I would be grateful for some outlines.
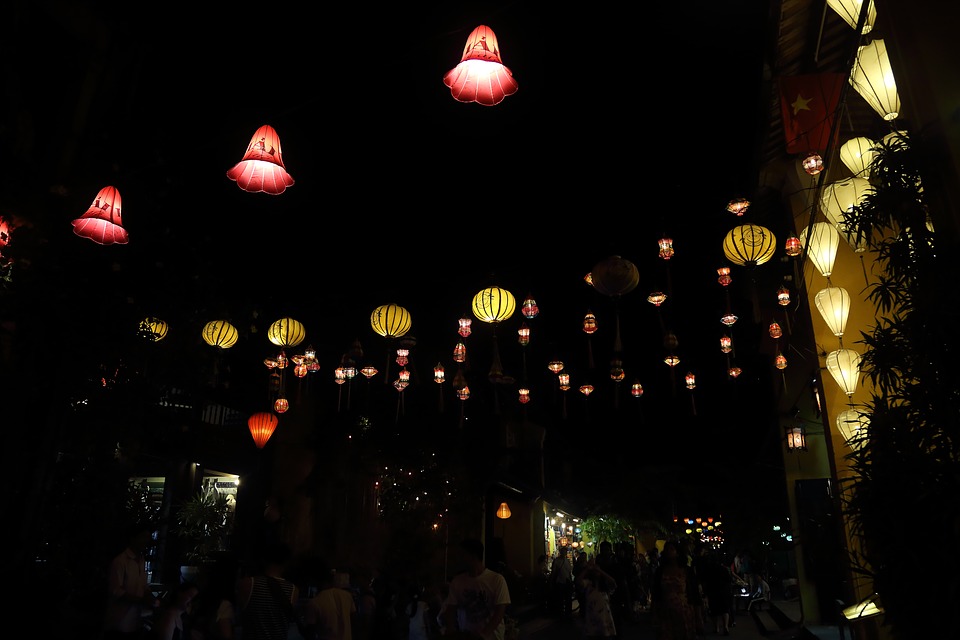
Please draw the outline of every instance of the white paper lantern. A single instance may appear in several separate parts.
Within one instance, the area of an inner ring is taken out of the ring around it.
[[[857,238],[856,231],[850,230],[845,219],[845,214],[862,203],[865,196],[872,192],[873,188],[868,179],[860,177],[853,177],[827,184],[823,189],[820,200],[821,208],[827,218],[837,229],[854,250],[859,253],[865,251],[867,247],[866,238]]]
[[[810,229],[810,239],[809,248],[807,248],[807,237],[808,227],[802,229],[799,238],[807,255],[818,271],[825,277],[829,278],[833,269],[840,238],[839,232],[834,225],[829,222],[815,222]]]
[[[836,419],[837,428],[844,440],[846,444],[855,450],[859,449],[863,444],[870,421],[868,416],[855,409],[848,409],[839,413]]]
[[[826,366],[832,377],[848,397],[854,394],[858,385],[859,369],[861,358],[859,353],[851,349],[839,349],[829,353],[826,357]]]
[[[843,336],[849,315],[851,300],[847,290],[841,287],[828,287],[819,291],[815,297],[815,305],[831,331],[837,337]]]
[[[849,77],[849,83],[883,119],[889,121],[898,118],[900,110],[900,102],[895,79],[885,46],[884,40],[878,38],[867,45],[859,47],[855,63]]]
[[[840,157],[842,162],[851,172],[854,176],[859,177],[869,178],[871,166],[876,156],[876,152],[874,149],[878,146],[876,142],[869,138],[861,136],[852,138],[840,146]]]

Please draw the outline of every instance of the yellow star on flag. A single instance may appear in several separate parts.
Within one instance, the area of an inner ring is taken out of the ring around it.
[[[813,98],[808,99],[804,99],[801,94],[798,93],[796,100],[791,104],[793,111],[793,115],[796,116],[800,110],[811,110],[809,104]]]

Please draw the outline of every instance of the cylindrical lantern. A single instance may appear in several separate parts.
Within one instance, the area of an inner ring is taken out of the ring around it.
[[[864,0],[826,0],[827,5],[837,13],[851,28],[856,29],[858,24]],[[876,18],[876,11],[873,0],[869,0],[865,21],[861,31],[861,35],[866,35],[872,31]]]
[[[434,374],[434,381],[439,384],[443,383],[445,379],[445,368],[439,361],[433,370]]]
[[[395,304],[386,304],[378,307],[371,313],[371,326],[376,333],[387,338],[395,338],[405,335],[410,329],[412,325],[412,320],[408,311],[404,308]]]
[[[807,241],[807,227],[801,231],[800,240],[803,247],[807,250],[807,254],[811,261],[822,276],[829,278],[833,270],[840,238],[839,231],[830,222],[814,222],[811,229],[809,247]]]
[[[836,419],[836,424],[838,429],[846,444],[856,451],[863,445],[869,423],[869,416],[855,409],[848,409],[839,413]]]
[[[278,418],[273,414],[269,412],[259,412],[250,416],[248,420],[248,427],[257,447],[262,449],[273,434],[278,424]]]
[[[843,287],[828,287],[819,291],[815,297],[815,305],[831,331],[837,337],[843,336],[850,309],[851,301],[848,292]]]
[[[840,147],[840,157],[842,162],[851,172],[855,177],[870,178],[871,166],[876,156],[875,148],[879,145],[869,138],[863,136],[851,138]]]
[[[163,339],[168,334],[168,327],[167,323],[160,319],[155,317],[147,317],[140,322],[139,329],[140,335],[153,342],[157,342]]]
[[[895,79],[883,39],[876,39],[869,44],[858,48],[856,60],[849,78],[849,83],[883,119],[889,121],[897,118],[900,111],[900,102]]]
[[[232,347],[238,341],[238,332],[235,327],[225,320],[215,320],[207,323],[202,330],[202,335],[203,339],[208,345],[225,349]]]
[[[830,374],[848,397],[854,394],[858,385],[859,369],[861,358],[859,353],[851,349],[840,349],[830,352],[826,357],[826,365]]]
[[[276,320],[269,328],[267,334],[269,341],[274,344],[281,347],[291,347],[299,345],[305,338],[306,335],[304,326],[298,321],[292,318],[286,317]]]
[[[728,260],[737,265],[750,267],[763,264],[770,260],[776,250],[776,236],[768,229],[759,225],[747,224],[735,227],[728,232],[723,241],[723,251]]]
[[[497,324],[511,317],[515,310],[516,302],[514,296],[508,291],[496,286],[492,286],[479,291],[474,297],[472,303],[472,309],[475,316],[480,320],[487,323]]]
[[[826,185],[822,191],[820,203],[825,216],[838,230],[855,251],[860,252],[866,250],[866,239],[858,239],[856,232],[851,232],[844,215],[863,202],[864,197],[874,189],[867,178],[853,177]]]
[[[806,451],[807,449],[805,438],[805,431],[803,426],[793,426],[786,429],[786,436],[787,448],[791,451]]]

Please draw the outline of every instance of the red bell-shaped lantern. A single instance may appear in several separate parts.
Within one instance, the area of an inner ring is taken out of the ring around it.
[[[518,89],[518,84],[513,77],[511,70],[502,63],[497,37],[489,27],[482,24],[473,30],[467,39],[460,63],[444,75],[443,80],[445,85],[450,88],[453,98],[461,102],[476,102],[485,106],[493,106],[502,101],[506,96],[514,94]]]
[[[255,443],[258,448],[262,449],[273,434],[278,424],[278,418],[273,414],[269,412],[259,412],[250,416],[248,420],[248,426]]]
[[[255,133],[251,139],[243,159],[227,172],[227,177],[235,181],[241,189],[250,192],[263,192],[273,195],[278,195],[294,184],[294,180],[287,171],[283,162],[279,137],[274,128],[269,125],[263,125]]]
[[[121,197],[118,190],[112,186],[108,186],[101,189],[87,211],[80,217],[72,221],[74,233],[79,236],[89,239],[101,245],[120,244],[128,244],[128,233],[122,226],[121,211]]]

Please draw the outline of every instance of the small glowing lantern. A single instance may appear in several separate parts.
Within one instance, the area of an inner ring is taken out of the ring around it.
[[[856,29],[859,22],[860,15],[862,10],[863,0],[826,0],[826,4],[838,14],[851,28]],[[873,0],[869,0],[865,21],[861,31],[861,35],[866,35],[872,31],[876,18],[876,10]]]
[[[769,334],[772,338],[777,339],[782,336],[782,329],[779,324],[775,320],[769,324],[768,330]]]
[[[720,348],[723,353],[730,353],[732,350],[732,339],[729,335],[725,335],[720,338]]]
[[[732,313],[728,313],[721,316],[721,323],[728,327],[734,325],[738,320],[738,316]]]
[[[792,233],[787,239],[785,243],[785,253],[791,257],[797,257],[802,251],[802,245],[800,239]]]
[[[664,361],[668,366],[673,367],[679,364],[680,360],[678,356],[672,354],[665,357]]]
[[[785,285],[781,285],[777,292],[777,301],[780,306],[788,306],[791,300],[790,297],[790,291]]]
[[[274,344],[281,347],[291,347],[299,345],[306,338],[305,328],[300,322],[292,318],[287,317],[276,320],[269,328],[267,334],[269,341]]]
[[[570,373],[562,372],[558,374],[558,380],[559,386],[561,390],[566,391],[571,388],[570,381]]]
[[[805,431],[802,425],[796,426],[788,427],[786,431],[786,440],[788,451],[806,451],[807,449],[805,437]]]
[[[238,333],[235,327],[225,320],[209,321],[204,327],[202,331],[202,338],[208,345],[225,349],[232,347],[238,341]]]
[[[439,384],[443,383],[445,379],[445,368],[439,361],[433,370],[434,376],[434,381]]]
[[[856,450],[863,446],[869,424],[869,416],[854,409],[848,409],[839,413],[836,419],[836,424],[838,429],[846,444],[854,450]]]
[[[506,502],[501,502],[497,510],[496,514],[497,518],[502,520],[509,519],[512,514],[510,508]]]
[[[559,360],[553,360],[548,363],[547,367],[551,372],[555,374],[559,374],[563,370],[564,366],[563,362]]]
[[[732,278],[730,274],[731,270],[730,267],[723,266],[717,269],[718,277],[718,283],[725,287],[729,286],[732,282]]]
[[[859,46],[853,69],[849,76],[849,83],[884,120],[891,121],[898,117],[900,109],[900,102],[893,70],[890,64],[884,40],[877,39],[864,46]]]
[[[664,237],[658,240],[659,250],[659,257],[665,260],[668,260],[674,256],[675,252],[672,238]]]
[[[470,396],[470,390],[468,386],[464,385],[464,386],[456,390],[456,394],[458,398],[462,401],[466,401]]]
[[[539,313],[539,309],[535,299],[531,296],[529,294],[522,304],[522,313],[525,318],[530,319],[536,318]]]
[[[226,174],[228,178],[235,181],[242,190],[250,192],[262,192],[272,195],[278,195],[294,184],[294,180],[287,171],[283,162],[280,141],[276,131],[271,125],[263,125],[255,132],[241,161],[232,167]]]
[[[867,178],[853,177],[826,185],[821,195],[821,208],[829,222],[833,224],[842,234],[850,246],[858,253],[865,251],[866,247],[866,239],[858,239],[856,231],[851,231],[845,219],[845,215],[863,202],[865,197],[874,189]]]
[[[639,398],[643,396],[644,390],[642,384],[638,381],[631,384],[631,395],[635,398]]]
[[[518,341],[521,346],[527,346],[530,341],[530,330],[526,323],[522,323],[518,331]]]
[[[595,315],[592,312],[588,311],[583,320],[582,327],[584,332],[588,334],[592,334],[597,331],[598,327]]]
[[[748,199],[741,197],[730,199],[726,207],[727,211],[739,217],[743,216],[747,211],[749,209],[750,203]]]
[[[262,449],[273,434],[278,424],[278,418],[270,412],[259,412],[252,415],[248,418],[248,426],[257,448]]]
[[[379,372],[376,367],[368,365],[361,368],[360,373],[365,376],[369,380]]]
[[[274,411],[280,414],[285,413],[289,408],[289,402],[286,398],[280,397],[275,400],[274,405]]]
[[[461,337],[466,338],[470,336],[472,332],[472,319],[467,317],[461,317],[458,321],[459,324],[458,333]]]
[[[518,392],[519,394],[519,402],[523,404],[529,403],[530,399],[530,389],[526,388],[519,388]]]
[[[786,369],[787,365],[787,360],[785,356],[781,353],[776,356],[775,361],[775,367],[780,370]]]
[[[463,363],[466,358],[466,348],[463,342],[458,342],[455,346],[453,352],[453,358],[455,362],[459,363]]]
[[[340,366],[334,369],[334,381],[339,385],[343,385],[346,381],[346,375],[344,367]]]
[[[594,390],[594,386],[590,384],[583,384],[578,390],[585,396],[589,396]]]
[[[685,376],[685,380],[686,388],[693,390],[696,386],[696,379],[695,375],[691,372],[687,372]]]
[[[843,337],[850,310],[851,300],[849,295],[845,288],[832,286],[821,290],[815,295],[815,305],[832,333],[838,337]]]
[[[386,304],[378,307],[372,312],[370,320],[372,329],[379,335],[388,338],[397,338],[406,334],[410,329],[412,325],[412,320],[409,312],[404,308],[395,304]]]
[[[861,357],[859,353],[851,349],[844,348],[830,352],[826,357],[826,366],[831,375],[847,396],[851,396],[855,393],[858,382]]]
[[[647,301],[657,307],[661,306],[662,304],[667,298],[666,294],[662,292],[658,291],[654,291],[647,296]]]
[[[402,367],[407,365],[409,362],[409,349],[403,348],[398,348],[396,351],[396,356],[395,360],[398,365]]]
[[[72,221],[73,230],[75,234],[101,245],[122,244],[127,244],[129,239],[127,231],[123,227],[121,216],[121,206],[122,200],[118,190],[112,186],[108,186],[101,189],[85,213],[80,217]]]
[[[480,25],[471,32],[466,42],[460,63],[444,75],[443,80],[445,85],[450,88],[452,97],[460,102],[476,102],[485,106],[492,106],[501,102],[506,96],[514,94],[518,89],[518,84],[513,77],[511,70],[502,63],[497,38],[492,29],[484,25]]]
[[[815,176],[822,172],[824,167],[822,158],[819,153],[812,152],[803,159],[801,164],[804,170],[808,175]]]
[[[168,331],[168,327],[167,323],[160,319],[155,317],[147,317],[140,322],[139,327],[139,334],[152,342],[158,342],[167,336]]]
[[[738,226],[728,232],[723,241],[723,251],[728,260],[737,265],[751,267],[763,264],[770,260],[776,249],[776,236],[768,229],[758,225],[748,224]]]
[[[740,376],[743,370],[739,367],[733,366],[728,369],[728,374],[731,378],[736,379]]]

